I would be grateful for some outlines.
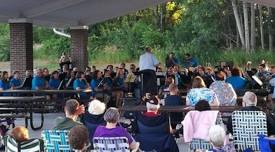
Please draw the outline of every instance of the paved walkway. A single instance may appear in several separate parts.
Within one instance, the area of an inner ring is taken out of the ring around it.
[[[42,130],[33,131],[30,127],[30,125],[28,129],[29,129],[30,137],[33,138],[40,138],[41,136],[41,131],[44,129],[52,129],[54,125],[55,119],[60,116],[64,116],[64,114],[62,113],[48,113],[50,114],[45,114],[45,118],[44,125]],[[188,145],[183,143],[182,141],[183,141],[182,139],[178,139],[177,142],[179,146],[180,152],[189,152],[188,147]],[[24,126],[24,119],[17,119],[15,123],[16,123],[16,126],[20,125]],[[40,119],[40,115],[36,114],[34,115],[35,119],[34,122],[35,124],[39,123]],[[36,124],[35,126],[37,126]]]

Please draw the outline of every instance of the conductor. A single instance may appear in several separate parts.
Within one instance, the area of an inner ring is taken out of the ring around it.
[[[156,68],[159,64],[159,62],[155,56],[152,52],[152,50],[150,47],[146,47],[145,49],[145,53],[140,56],[139,63],[140,72],[142,77],[142,96],[146,95],[144,94],[146,93],[150,93],[154,95],[156,95],[158,91],[157,90],[157,83],[156,72]]]

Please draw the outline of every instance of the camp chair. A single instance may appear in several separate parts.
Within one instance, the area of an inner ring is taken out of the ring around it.
[[[26,141],[20,142],[18,142],[11,136],[8,135],[4,137],[5,152],[43,152],[44,150],[44,145],[43,140],[39,139],[31,139]]]
[[[93,142],[94,150],[97,152],[130,152],[128,141],[129,140],[125,137],[94,137]]]
[[[236,150],[241,151],[243,151],[249,148],[255,151],[259,151],[259,148],[258,135],[267,135],[267,126],[266,115],[264,112],[260,111],[234,111],[232,115],[233,136],[234,140],[234,145],[236,146]]]
[[[41,136],[42,134],[42,139],[43,139],[45,144],[45,148],[47,152],[70,152],[72,151],[69,144],[68,135],[69,131],[65,130],[43,130]]]

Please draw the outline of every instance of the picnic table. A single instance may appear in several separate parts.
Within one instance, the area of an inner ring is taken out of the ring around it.
[[[46,106],[45,106],[47,102],[45,97],[44,96],[20,97],[9,97],[1,96],[0,99],[0,118],[9,118],[13,119],[18,118],[25,118],[25,126],[28,127],[28,121],[30,121],[30,125],[33,130],[37,130],[42,128],[44,123],[44,114],[47,110]],[[34,122],[33,113],[40,113],[40,115],[41,121],[39,126],[37,127],[34,126]]]

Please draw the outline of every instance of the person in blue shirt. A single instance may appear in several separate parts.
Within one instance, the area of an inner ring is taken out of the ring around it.
[[[231,72],[232,76],[227,78],[226,81],[226,82],[231,84],[235,91],[237,90],[241,90],[246,88],[247,82],[247,80],[241,76],[241,72],[239,68],[233,68]]]
[[[90,88],[88,83],[87,82],[85,78],[85,74],[82,72],[77,72],[76,77],[76,78],[73,83],[73,87],[75,91],[76,90],[89,89]],[[80,99],[85,99],[83,100],[88,99],[89,99],[89,97],[86,93],[82,92],[81,94],[80,92]]]
[[[191,54],[187,53],[185,55],[186,59],[185,62],[185,66],[186,68],[193,67],[197,67],[198,65],[198,64],[197,60],[193,57],[192,58]]]
[[[41,69],[37,69],[34,71],[34,75],[35,74],[33,79],[32,82],[32,90],[37,90],[46,89],[48,85],[47,82],[43,77],[42,71]]]
[[[52,89],[58,89],[59,86],[61,81],[59,80],[59,76],[58,71],[53,71],[51,75],[51,77],[49,81],[49,88]]]
[[[12,79],[10,81],[10,86],[12,89],[16,89],[20,87],[21,87],[21,80],[19,78],[19,72],[17,71],[16,70],[13,74]]]
[[[95,78],[93,79],[92,80],[90,84],[91,88],[93,92],[91,94],[92,97],[97,97],[102,96],[102,93],[98,92],[97,93],[93,91],[102,91],[103,89],[103,82],[102,75],[103,75],[101,71],[97,70],[94,72]]]
[[[10,84],[8,79],[9,77],[9,75],[7,71],[3,71],[1,76],[0,85],[0,90],[6,90],[10,89]],[[10,94],[5,93],[1,94],[4,96],[8,96]]]

